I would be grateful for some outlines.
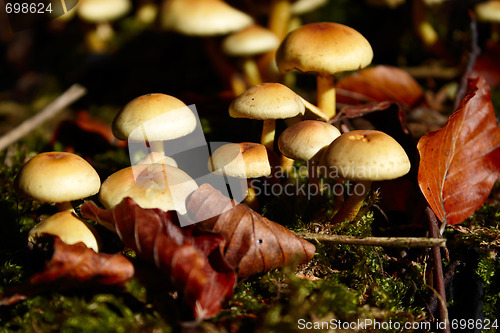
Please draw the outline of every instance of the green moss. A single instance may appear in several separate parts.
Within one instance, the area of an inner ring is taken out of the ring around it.
[[[171,332],[170,326],[163,321],[158,313],[145,308],[144,305],[124,295],[104,293],[100,294],[75,293],[71,294],[63,294],[55,292],[54,293],[37,296],[7,309],[0,318],[0,324],[5,332],[29,332],[33,331],[54,332],[140,332],[156,329],[160,329],[164,332]]]

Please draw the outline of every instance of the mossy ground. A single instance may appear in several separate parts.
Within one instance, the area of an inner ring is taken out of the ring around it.
[[[134,280],[122,291],[84,290],[52,290],[2,309],[0,313],[0,327],[3,332],[50,332],[54,331],[83,332],[169,332],[194,327],[205,332],[228,332],[236,330],[243,332],[287,332],[300,331],[308,323],[323,323],[323,331],[345,322],[369,319],[381,323],[421,323],[433,321],[433,312],[429,307],[434,294],[429,277],[431,263],[428,250],[386,249],[380,247],[324,244],[316,243],[316,255],[310,263],[296,268],[289,267],[254,276],[240,282],[228,304],[220,314],[213,319],[195,324],[184,323],[172,316],[169,309],[155,306],[144,287]],[[500,207],[496,205],[485,205],[461,227],[448,227],[445,235],[449,240],[449,257],[443,260],[445,272],[455,270],[456,279],[450,282],[457,289],[463,276],[475,278],[482,294],[477,305],[486,318],[498,319],[500,287],[496,278],[500,271],[500,265],[497,254],[500,237],[498,230],[500,219]],[[0,254],[0,292],[20,284],[42,266],[26,247],[26,233],[42,216],[50,214],[55,208],[18,197],[13,190],[12,182],[23,161],[34,153],[28,141],[17,146],[16,152],[10,149],[9,156],[1,152],[4,163],[0,171],[3,193],[1,204],[3,211]],[[318,230],[318,223],[310,212],[317,204],[296,199],[279,197],[263,202],[265,216],[272,217],[285,207],[296,207],[289,214],[286,225],[295,230]],[[320,231],[363,237],[372,235],[376,224],[373,204],[377,202],[377,191],[368,199],[356,223],[345,223],[335,226],[323,225]],[[450,315],[466,315],[464,302],[469,302],[459,291],[449,288]],[[103,232],[104,240],[109,242],[108,249],[115,251],[121,248],[113,234]],[[372,327],[364,327],[362,331],[381,331]],[[169,307],[179,301],[172,299],[166,302]],[[319,198],[322,206],[331,199]],[[404,330],[394,328],[388,331],[399,332]],[[316,280],[308,280],[306,276],[315,276]]]
[[[73,82],[79,82],[89,90],[88,94],[65,112],[0,154],[0,292],[22,283],[43,266],[43,261],[27,248],[27,232],[42,218],[55,212],[54,207],[20,198],[14,192],[13,179],[25,161],[36,154],[47,150],[62,150],[70,146],[79,154],[89,159],[103,178],[130,163],[126,149],[92,140],[93,136],[63,137],[51,144],[54,130],[61,120],[74,117],[77,110],[83,109],[97,119],[109,125],[120,107],[139,95],[152,92],[165,92],[197,106],[207,141],[258,141],[262,124],[258,121],[230,119],[227,114],[228,100],[222,97],[223,83],[204,55],[203,42],[199,39],[161,32],[154,27],[138,26],[132,15],[114,25],[118,33],[108,54],[91,54],[85,49],[83,32],[90,27],[74,19],[62,30],[38,29],[19,36],[18,45],[31,45],[31,54],[18,54],[19,61],[2,59],[0,65],[0,133],[4,133],[45,106]],[[420,323],[433,322],[437,302],[431,277],[432,265],[429,249],[391,249],[378,247],[318,244],[315,257],[309,264],[253,276],[240,283],[226,307],[216,318],[199,323],[188,323],[173,315],[184,309],[173,295],[159,307],[156,300],[136,279],[129,283],[125,291],[97,290],[52,290],[0,310],[0,332],[164,332],[185,330],[213,332],[291,332],[299,330],[299,320],[311,322],[349,321],[359,319]],[[355,27],[371,41],[375,56],[373,63],[406,67],[426,65],[443,56],[436,68],[461,67],[470,47],[470,30],[467,11],[476,1],[447,2],[429,9],[427,16],[445,42],[446,54],[439,54],[424,48],[414,33],[411,21],[411,0],[394,10],[367,6],[364,1],[331,0],[326,7],[304,17],[304,21],[335,21]],[[500,261],[498,257],[500,212],[499,204],[490,204],[483,207],[461,227],[448,227],[444,235],[448,240],[448,255],[443,258],[450,318],[500,318]],[[326,223],[333,204],[332,198],[276,197],[262,200],[262,214],[296,231],[326,232],[357,236],[386,235],[399,228],[399,221],[385,220],[376,205],[378,199],[375,193],[364,207],[356,222],[333,227]],[[295,88],[307,97],[314,96],[314,76],[300,75]],[[420,82],[426,91],[436,92],[451,80],[438,78],[421,78]],[[121,251],[119,240],[101,227],[106,252]],[[500,109],[500,88],[492,89],[492,99],[497,115]],[[491,28],[486,24],[479,24],[479,45],[483,43]],[[447,99],[444,114],[452,114],[452,100]],[[492,192],[492,200],[500,200],[498,185]],[[297,277],[296,273],[319,278],[313,281]],[[295,174],[291,178],[301,184],[306,180]],[[2,43],[0,48],[6,55],[8,46]],[[458,84],[461,80],[457,75],[452,81]],[[278,122],[278,133],[285,125]],[[438,331],[433,328],[419,331]]]

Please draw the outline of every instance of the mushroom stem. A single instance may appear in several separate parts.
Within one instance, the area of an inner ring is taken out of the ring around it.
[[[336,112],[335,107],[335,94],[334,79],[332,75],[317,74],[317,102],[318,106],[327,116],[330,119],[334,117]]]
[[[164,148],[163,141],[151,141],[150,143],[149,141],[151,152],[156,152],[165,154],[164,153]]]
[[[288,30],[288,26],[291,15],[290,3],[289,0],[273,0],[271,4],[269,20],[268,26],[269,30],[276,34],[281,41],[285,36]]]
[[[359,181],[354,184],[353,189],[352,195],[348,197],[343,206],[337,214],[332,217],[331,224],[337,224],[346,221],[352,221],[357,215],[364,201],[364,199],[368,193],[371,187],[372,181]]]
[[[275,119],[265,119],[263,124],[263,128],[261,138],[261,144],[262,144],[271,150],[273,150],[275,133]]]
[[[243,61],[243,66],[242,66],[245,77],[247,80],[250,86],[255,86],[261,84],[262,82],[261,76],[257,65],[253,58],[249,57],[245,57]]]
[[[74,211],[74,209],[71,203],[71,202],[66,201],[68,202],[64,202],[56,203],[56,208],[57,206],[58,211],[62,212],[67,211]]]

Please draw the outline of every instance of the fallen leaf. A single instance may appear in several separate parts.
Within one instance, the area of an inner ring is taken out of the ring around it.
[[[168,277],[172,285],[183,294],[184,299],[193,311],[195,318],[202,319],[211,317],[219,312],[227,298],[231,295],[236,282],[236,274],[233,269],[228,266],[222,255],[223,237],[211,232],[201,232],[192,227],[180,227],[177,218],[177,214],[173,211],[166,212],[159,209],[144,209],[139,206],[130,198],[125,198],[122,202],[113,208],[107,210],[101,209],[92,202],[87,202],[81,206],[82,215],[86,218],[92,219],[108,227],[112,225],[125,246],[135,251],[138,257],[155,265],[164,275]]]
[[[478,78],[473,80],[469,80],[467,92],[459,106],[442,129],[427,134],[420,139],[417,147],[420,153],[420,163],[418,173],[418,182],[421,190],[430,206],[440,221],[449,224],[461,223],[483,204],[487,198],[500,172],[500,130],[497,125],[489,88],[484,78]]]
[[[224,248],[224,257],[229,264],[236,269],[239,277],[246,277],[256,273],[263,272],[288,265],[307,262],[314,256],[315,248],[312,244],[298,237],[291,231],[283,226],[263,217],[245,205],[236,203],[208,184],[203,184],[187,198],[186,205],[189,216],[196,221],[201,221],[198,225],[207,229],[223,235],[227,242]]]
[[[415,105],[423,96],[423,92],[420,86],[413,77],[403,70],[396,67],[380,65],[364,69],[341,79],[336,85],[337,93],[337,102],[340,104],[359,104],[371,102],[396,101],[409,108]]]
[[[0,296],[0,305],[9,305],[47,290],[58,289],[83,288],[90,288],[102,286],[112,286],[123,287],[125,283],[131,279],[134,274],[134,268],[131,262],[127,258],[120,254],[111,254],[97,253],[93,250],[88,248],[81,242],[76,244],[70,245],[63,243],[58,237],[54,237],[53,252],[52,258],[46,264],[44,271],[34,275],[25,283],[17,287],[12,288]]]

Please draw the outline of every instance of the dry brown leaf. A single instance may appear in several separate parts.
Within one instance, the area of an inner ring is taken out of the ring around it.
[[[204,221],[199,224],[207,229],[223,235],[227,242],[224,248],[224,256],[227,262],[238,271],[238,276],[244,277],[261,272],[295,263],[301,263],[309,261],[315,253],[314,245],[298,237],[290,230],[260,215],[245,205],[239,204],[228,198],[208,184],[203,184],[187,198],[186,206],[189,214],[194,221]]]

